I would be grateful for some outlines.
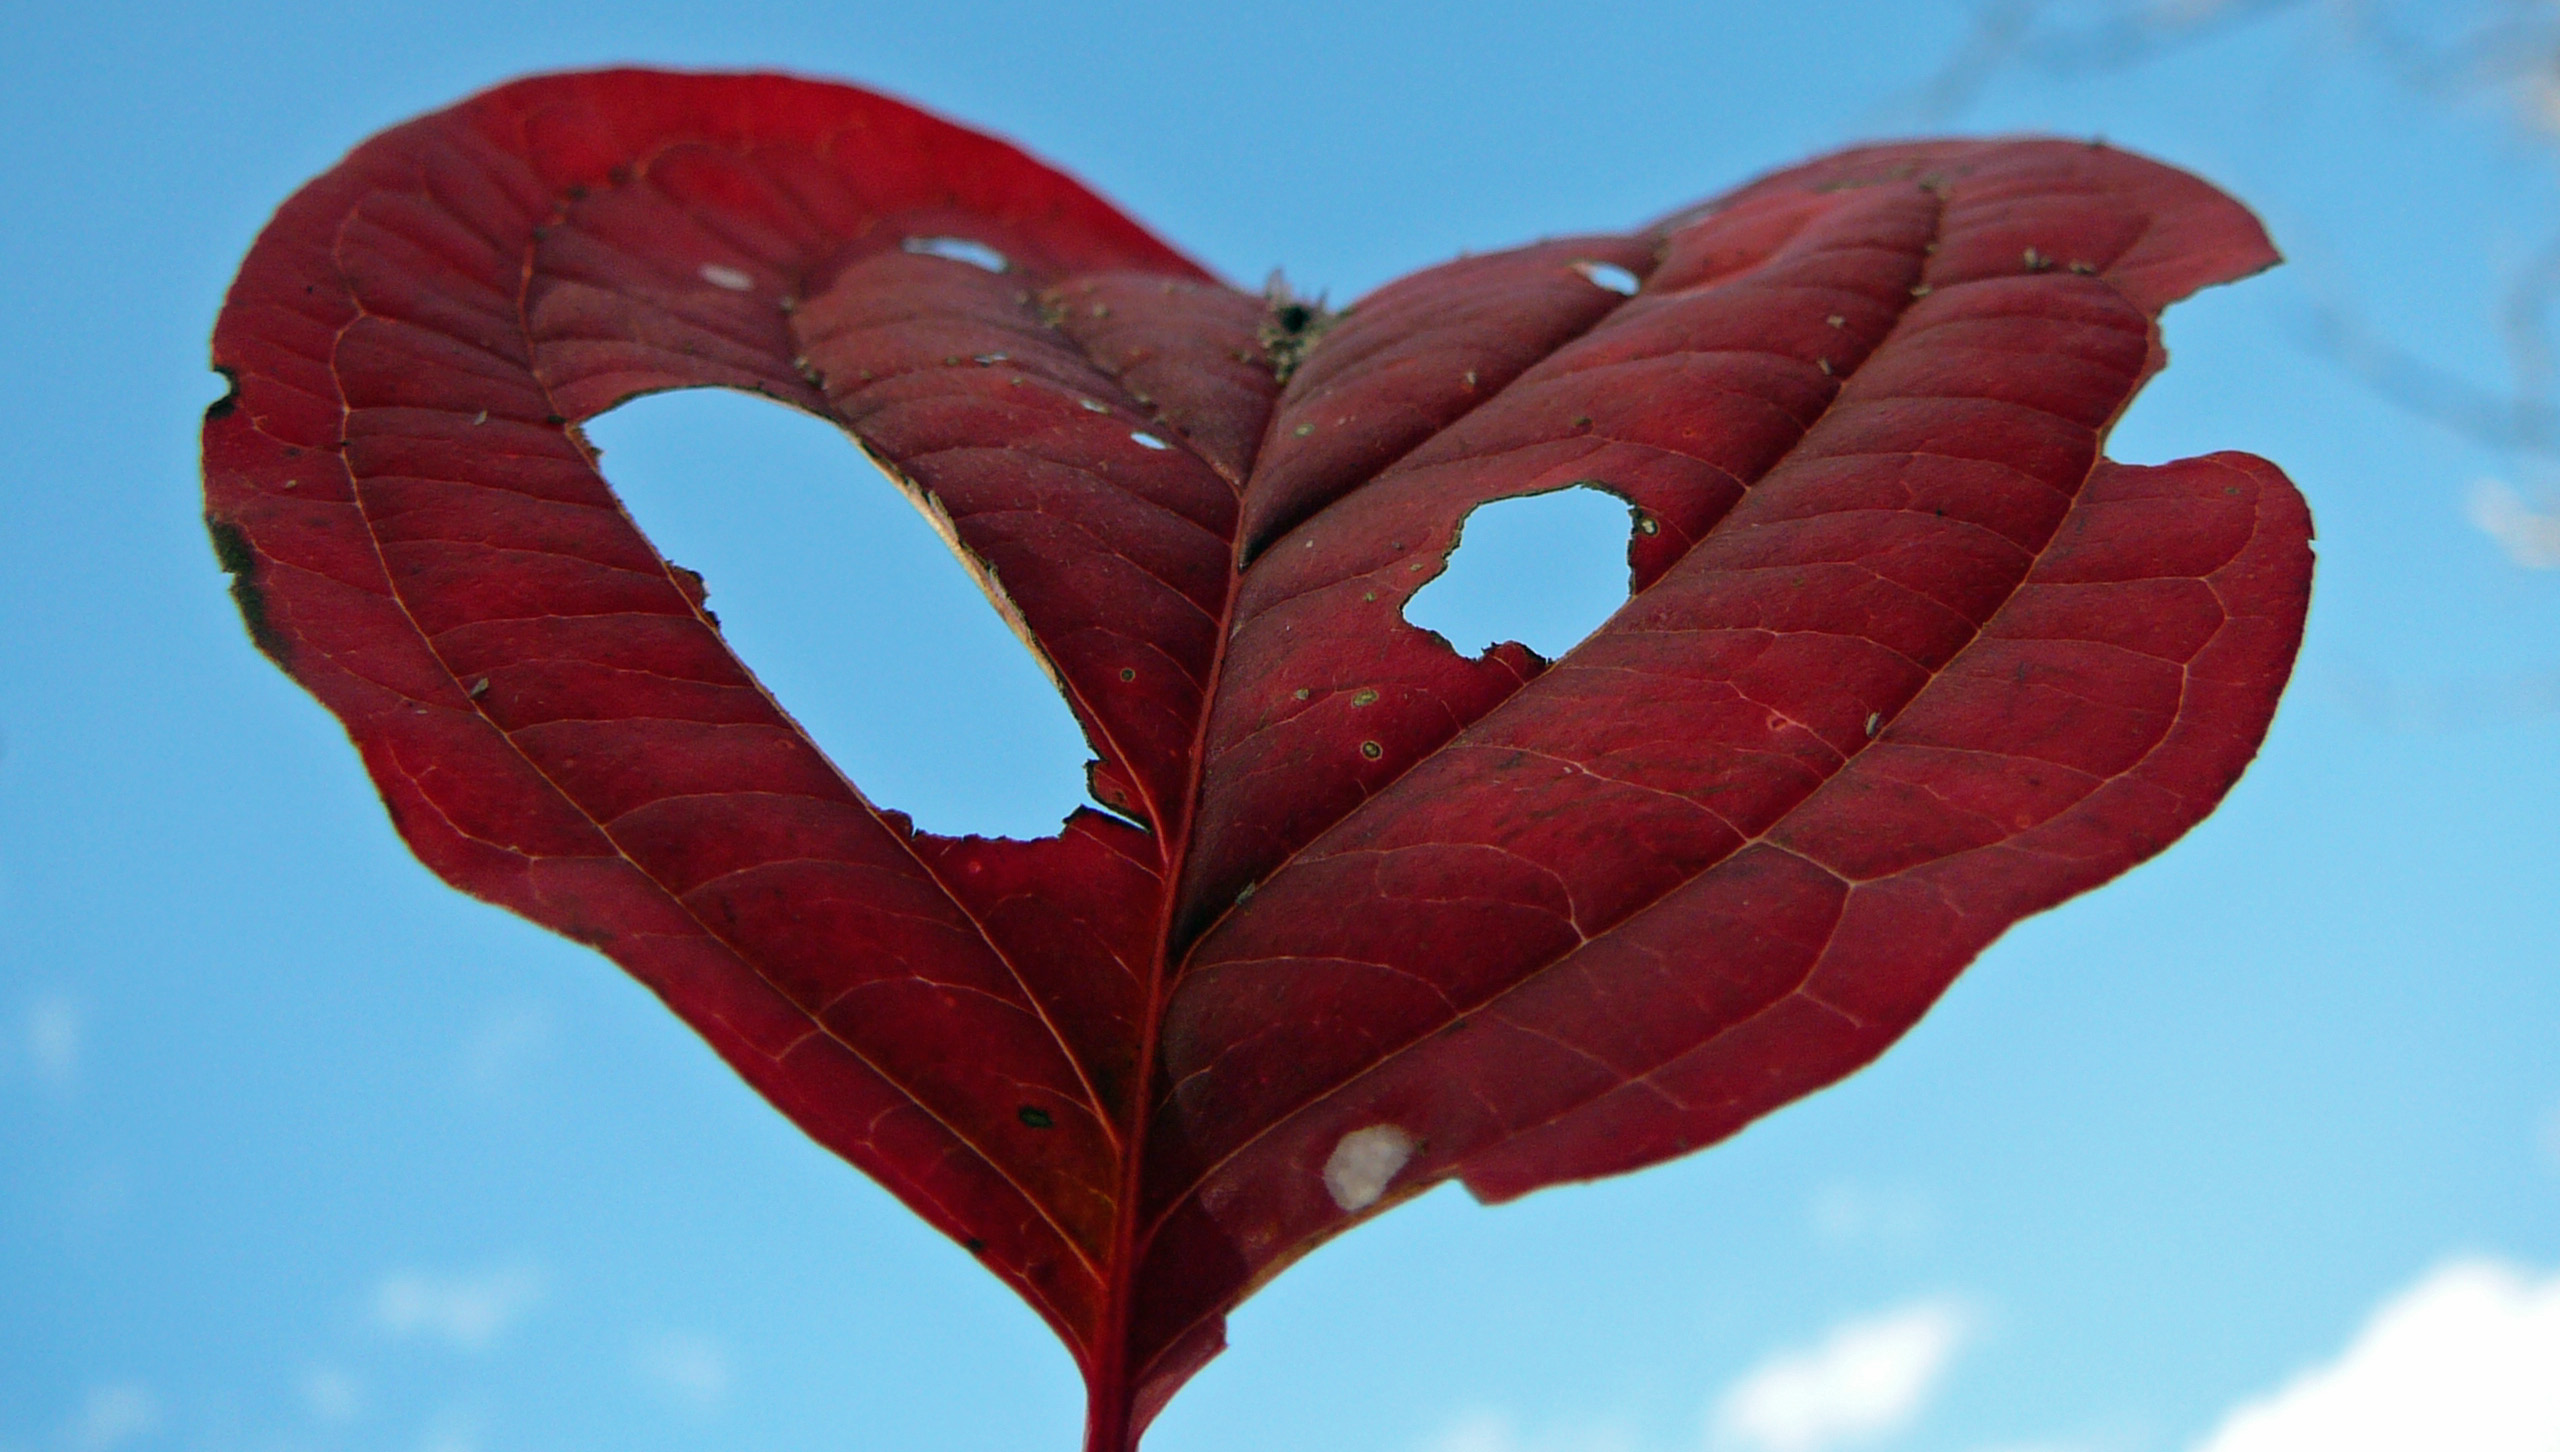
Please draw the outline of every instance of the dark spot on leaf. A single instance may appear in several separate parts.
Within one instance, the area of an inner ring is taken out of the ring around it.
[[[1265,361],[1278,381],[1286,383],[1327,330],[1343,315],[1327,309],[1322,298],[1298,299],[1276,271],[1266,285],[1266,311],[1257,331]]]
[[[207,526],[220,568],[232,577],[230,591],[254,645],[281,664],[286,660],[286,644],[273,630],[262,591],[256,582],[258,560],[243,531],[231,522],[208,515]]]
[[[1360,742],[1359,751],[1366,759],[1375,760],[1380,759],[1383,754],[1383,748],[1379,742],[1372,740]]]
[[[986,1243],[980,1238],[972,1236],[965,1239],[963,1243],[966,1250],[975,1255],[983,1254],[986,1249]]]
[[[1053,1117],[1045,1110],[1034,1106],[1022,1106],[1018,1111],[1018,1116],[1021,1122],[1028,1127],[1037,1130],[1045,1130],[1051,1128],[1054,1123]]]
[[[225,572],[238,577],[254,574],[256,565],[255,555],[242,531],[235,525],[223,520],[208,518],[208,528],[219,566]]]

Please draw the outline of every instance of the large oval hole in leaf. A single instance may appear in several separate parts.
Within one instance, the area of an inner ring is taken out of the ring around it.
[[[1629,597],[1628,555],[1632,519],[1626,502],[1595,488],[1578,486],[1533,496],[1496,501],[1476,508],[1462,523],[1460,541],[1445,570],[1408,600],[1404,618],[1476,653],[1504,640],[1515,640],[1552,660],[1582,641]]]
[[[702,574],[729,646],[872,801],[907,812],[927,831],[1027,837],[1050,834],[1084,798],[1083,765],[1089,753],[1071,714],[1044,673],[900,489],[838,427],[764,399],[724,389],[697,389],[644,396],[587,424],[614,489],[665,558]]]

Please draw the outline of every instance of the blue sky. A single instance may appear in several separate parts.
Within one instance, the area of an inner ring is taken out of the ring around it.
[[[2137,462],[2242,447],[2283,463],[2314,504],[2321,569],[2303,660],[2261,759],[2218,815],[2153,865],[2011,933],[1875,1068],[1692,1160],[1487,1211],[1447,1188],[1320,1250],[1234,1317],[1231,1345],[1159,1422],[1149,1452],[2276,1452],[2298,1446],[2560,1448],[2560,1183],[2560,467],[2426,418],[2340,362],[2328,318],[2492,392],[2517,380],[2499,314],[2509,281],[2560,233],[2559,150],[2529,87],[2433,86],[2335,0],[2290,5],[2123,68],[2071,69],[2031,46],[1932,117],[1920,99],[1973,32],[1972,4],[1269,5],[287,4],[17,6],[0,60],[0,340],[0,1304],[0,1452],[365,1452],[1072,1447],[1080,1392],[1045,1328],[967,1258],[790,1128],[603,960],[447,891],[406,856],[334,722],[248,647],[197,522],[195,435],[220,292],[270,208],[367,133],[518,72],[620,61],[790,68],[894,91],[1060,161],[1235,281],[1287,275],[1340,301],[1456,251],[1635,222],[1817,149],[1927,126],[2098,134],[2201,171],[2260,208],[2292,263],[2171,313],[2173,364],[2122,425],[2114,452]],[[1078,794],[1066,716],[907,509],[824,427],[747,400],[686,394],[603,420],[608,471],[670,556],[704,571],[739,648],[874,796],[943,829],[1042,831]],[[1560,500],[1538,521],[1482,516],[1458,562],[1506,583],[1438,603],[1453,632],[1565,634],[1608,605],[1610,538]],[[2490,0],[2384,13],[2447,33]]]

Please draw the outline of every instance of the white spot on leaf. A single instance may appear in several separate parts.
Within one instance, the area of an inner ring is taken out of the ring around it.
[[[1397,1174],[1409,1162],[1418,1144],[1414,1136],[1394,1125],[1373,1125],[1348,1133],[1337,1143],[1322,1172],[1327,1191],[1338,1207],[1347,1213],[1356,1213],[1377,1202]]]
[[[699,270],[699,274],[705,281],[727,290],[742,292],[752,290],[753,278],[745,271],[719,264],[704,264]]]
[[[967,238],[951,236],[909,237],[902,244],[903,250],[915,254],[935,256],[972,265],[990,272],[1004,272],[1010,264],[1005,255],[984,243]]]
[[[1632,296],[1639,288],[1640,282],[1632,272],[1614,264],[1585,260],[1572,263],[1573,269],[1597,286],[1622,296]]]
[[[1165,441],[1151,434],[1143,432],[1133,432],[1130,439],[1149,450],[1164,450],[1170,447]]]

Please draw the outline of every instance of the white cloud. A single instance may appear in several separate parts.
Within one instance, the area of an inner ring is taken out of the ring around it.
[[[313,1368],[304,1378],[301,1387],[307,1408],[314,1420],[327,1424],[345,1424],[358,1418],[363,1410],[364,1401],[361,1387],[352,1377],[336,1368]]]
[[[106,1452],[155,1431],[162,1422],[157,1400],[147,1388],[135,1382],[93,1387],[69,1429],[68,1442],[79,1452]]]
[[[529,1267],[512,1267],[473,1276],[439,1277],[415,1271],[399,1271],[385,1277],[377,1288],[374,1311],[377,1324],[395,1336],[440,1339],[459,1351],[476,1352],[488,1349],[543,1298],[541,1275]]]
[[[2512,486],[2495,479],[2481,479],[2473,485],[2466,506],[2470,521],[2493,539],[2516,565],[2534,569],[2560,568],[2560,513],[2537,511]]]
[[[724,1349],[708,1337],[686,1332],[668,1332],[644,1339],[637,1349],[636,1366],[641,1377],[681,1405],[700,1414],[714,1411],[729,1393],[732,1377]]]
[[[2560,1273],[2537,1280],[2518,1268],[2484,1259],[2445,1264],[2378,1309],[2338,1359],[2300,1374],[2282,1387],[2231,1412],[2197,1452],[2551,1452],[2560,1446]]]
[[[1925,1408],[1967,1334],[1969,1317],[1951,1302],[1919,1302],[1840,1324],[1815,1345],[1774,1354],[1728,1388],[1713,1410],[1711,1442],[1718,1447],[1761,1448],[1768,1452],[1819,1452],[1881,1438],[1911,1425]]]
[[[81,1060],[83,1019],[76,1003],[56,993],[39,999],[29,1009],[25,1029],[25,1048],[37,1081],[58,1094],[73,1088]]]

